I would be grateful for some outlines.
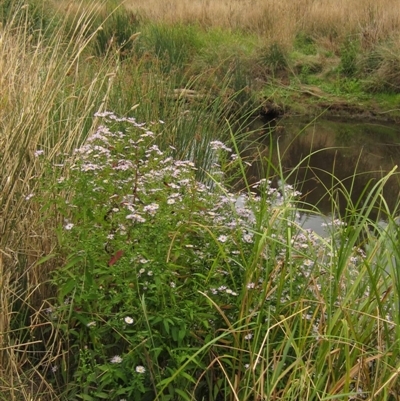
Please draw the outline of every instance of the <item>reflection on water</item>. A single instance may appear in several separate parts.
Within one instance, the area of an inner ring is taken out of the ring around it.
[[[250,183],[267,174],[269,160],[273,166],[281,165],[286,182],[293,185],[303,194],[302,199],[307,210],[315,206],[326,216],[332,215],[332,198],[337,204],[336,212],[343,216],[349,205],[348,198],[355,206],[359,200],[364,200],[375,183],[400,162],[400,127],[393,125],[320,120],[309,123],[293,118],[280,121],[276,127],[270,129],[263,127],[264,131],[258,131],[257,138],[249,146],[249,154],[254,154],[256,147],[258,156],[249,171]],[[388,180],[384,190],[384,196],[390,210],[394,210],[397,204],[400,184],[397,174]],[[301,217],[306,226],[322,233],[321,228],[322,219],[306,213]],[[382,219],[376,207],[370,218]],[[342,196],[345,192],[349,196]]]

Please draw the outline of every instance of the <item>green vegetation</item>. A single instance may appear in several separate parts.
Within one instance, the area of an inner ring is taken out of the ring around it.
[[[342,220],[334,219],[325,239],[302,229],[297,222],[298,194],[289,185],[275,190],[265,178],[252,186],[238,198],[224,186],[224,172],[227,168],[244,169],[241,159],[220,141],[209,142],[212,165],[205,184],[196,180],[196,165],[190,161],[174,159],[175,149],[160,150],[156,140],[165,127],[158,122],[149,127],[128,118],[120,118],[111,113],[100,113],[104,121],[72,158],[63,161],[70,172],[68,179],[61,177],[50,189],[45,179],[41,204],[64,218],[57,234],[66,260],[53,274],[51,282],[57,290],[56,295],[38,315],[38,338],[45,338],[50,329],[53,333],[46,348],[50,349],[55,337],[62,339],[60,347],[49,352],[44,362],[47,379],[61,389],[64,399],[179,399],[245,399],[278,397],[308,399],[363,396],[384,399],[396,388],[394,370],[398,362],[398,298],[396,265],[398,256],[395,245],[398,227],[394,220],[383,228],[368,219],[390,174],[369,188],[364,205],[352,204],[348,193],[348,211]],[[332,191],[345,190],[338,181]],[[391,216],[381,203],[381,213]],[[65,193],[74,194],[66,200]]]
[[[279,160],[274,165],[271,154],[260,156],[264,164],[262,177],[256,185],[247,183],[246,146],[253,147],[250,118],[276,104],[276,110],[292,111],[301,103],[307,113],[318,113],[332,103],[351,105],[355,111],[371,105],[372,94],[383,101],[373,107],[393,117],[397,112],[381,109],[398,97],[395,43],[382,42],[356,55],[363,46],[345,39],[338,55],[305,32],[297,34],[291,46],[276,40],[266,41],[249,29],[224,30],[218,27],[150,21],[144,16],[113,5],[89,1],[56,7],[52,3],[7,1],[1,4],[0,57],[0,271],[0,400],[225,400],[275,399],[279,400],[396,399],[398,390],[400,294],[397,207],[390,211],[383,196],[383,185],[397,174],[393,171],[366,187],[361,199],[353,202],[352,193],[333,176],[331,188],[326,188],[334,217],[324,238],[301,228],[297,215],[302,209],[300,194],[286,184]],[[336,199],[339,191],[347,201],[346,212],[341,214]],[[384,226],[371,219],[377,212],[388,221]],[[269,179],[283,182],[277,189]]]

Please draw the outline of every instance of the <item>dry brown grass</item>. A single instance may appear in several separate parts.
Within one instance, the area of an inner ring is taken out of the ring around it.
[[[371,44],[396,33],[400,27],[400,3],[396,0],[338,0],[334,1],[328,0],[222,0],[218,1],[204,0],[171,0],[161,2],[157,0],[126,0],[124,4],[129,8],[152,20],[170,23],[198,23],[205,26],[217,26],[233,29],[242,29],[256,33],[270,39],[283,43],[290,43],[297,32],[302,31],[321,39],[325,38],[333,43],[348,34],[360,34],[365,44]]]
[[[158,23],[175,24],[197,24],[204,27],[218,27],[230,30],[239,30],[259,36],[260,46],[274,42],[287,47],[291,46],[296,36],[300,32],[313,38],[315,42],[325,48],[339,54],[342,43],[349,39],[354,40],[361,44],[362,49],[370,49],[383,42],[389,40],[395,42],[399,41],[398,33],[400,29],[400,3],[396,0],[298,0],[294,1],[290,0],[177,0],[160,1],[156,0],[128,0],[116,1],[92,0],[105,16],[114,6],[123,7],[138,14],[140,18]],[[68,10],[72,8],[79,8],[80,0],[49,0],[57,10]]]
[[[26,400],[43,399],[39,392],[46,392],[51,399],[50,389],[39,387],[47,383],[40,378],[51,351],[42,352],[36,364],[30,365],[28,356],[38,344],[33,336],[38,324],[36,316],[42,308],[43,299],[49,295],[47,286],[51,265],[37,263],[40,258],[51,254],[55,243],[53,228],[57,221],[47,221],[43,219],[40,203],[36,198],[41,178],[45,175],[51,185],[52,166],[62,153],[70,153],[82,139],[84,133],[90,125],[94,108],[102,108],[98,90],[106,86],[110,76],[106,61],[90,68],[84,51],[91,38],[86,29],[93,19],[93,10],[79,10],[75,23],[76,29],[71,34],[70,44],[65,41],[64,26],[59,26],[55,33],[46,38],[39,33],[32,35],[27,22],[27,5],[19,8],[5,26],[0,28],[0,228],[0,395],[11,400]],[[37,149],[45,150],[41,160],[34,155]],[[32,199],[26,199],[32,193]]]

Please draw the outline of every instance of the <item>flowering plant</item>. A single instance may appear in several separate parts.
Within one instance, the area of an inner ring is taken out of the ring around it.
[[[230,348],[232,353],[228,366],[233,375],[245,376],[251,371],[262,369],[259,358],[254,359],[254,353],[273,321],[283,313],[291,314],[295,309],[292,299],[302,299],[304,308],[292,315],[309,326],[314,338],[320,337],[317,299],[321,298],[321,282],[329,285],[335,280],[328,264],[337,256],[314,234],[300,229],[292,202],[298,194],[292,187],[273,188],[270,181],[263,179],[240,195],[231,193],[224,185],[224,176],[218,166],[219,159],[236,161],[240,159],[237,155],[230,157],[231,149],[218,141],[210,142],[215,158],[207,183],[196,179],[197,168],[192,161],[174,159],[175,148],[158,149],[156,130],[162,130],[162,122],[152,124],[152,130],[132,118],[120,118],[111,113],[102,113],[103,123],[75,153],[69,178],[58,180],[58,193],[70,193],[70,198],[56,197],[57,210],[64,214],[65,222],[61,228],[60,241],[69,254],[66,264],[55,272],[54,281],[58,291],[57,299],[49,314],[68,339],[71,377],[57,369],[58,376],[71,383],[81,398],[89,401],[100,398],[153,400],[158,393],[171,399],[193,392],[199,397],[222,391],[216,383],[227,372],[217,367]],[[347,277],[353,280],[354,270],[350,269]],[[342,281],[344,293],[348,282]]]

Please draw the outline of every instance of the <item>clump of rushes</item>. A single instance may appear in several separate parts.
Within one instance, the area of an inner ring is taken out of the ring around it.
[[[44,361],[49,377],[68,399],[73,395],[84,400],[155,400],[306,399],[337,398],[339,393],[352,397],[383,393],[379,386],[387,381],[385,389],[390,389],[395,380],[387,354],[395,355],[385,347],[396,338],[390,315],[394,306],[390,293],[384,298],[378,272],[371,284],[369,275],[377,252],[368,253],[353,245],[348,250],[343,240],[347,227],[342,221],[333,221],[336,230],[328,240],[299,227],[295,204],[298,194],[290,185],[275,189],[265,178],[240,195],[231,193],[224,185],[224,176],[219,162],[243,165],[238,155],[220,141],[209,142],[215,158],[206,183],[196,181],[196,166],[189,160],[175,160],[173,147],[162,150],[154,143],[164,127],[162,120],[147,126],[131,118],[120,118],[107,111],[96,116],[105,121],[74,154],[68,178],[60,178],[52,191],[52,205],[65,219],[59,231],[59,240],[68,258],[54,273],[53,280],[58,296],[42,316],[56,328],[61,344],[55,355]],[[68,201],[58,194],[71,193]]]

